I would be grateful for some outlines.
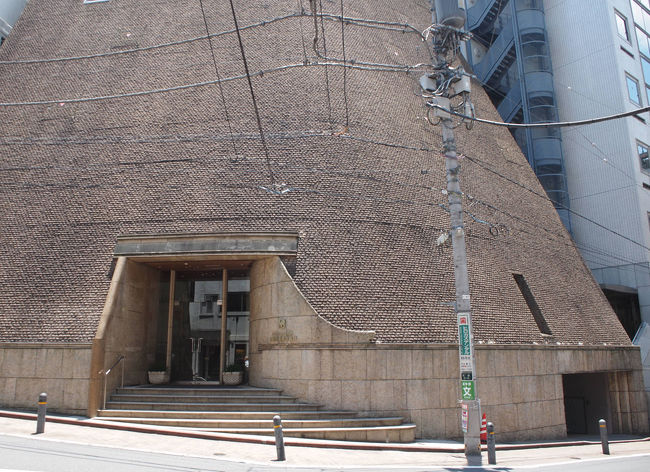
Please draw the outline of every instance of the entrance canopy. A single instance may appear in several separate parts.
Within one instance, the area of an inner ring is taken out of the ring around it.
[[[136,258],[141,262],[155,261],[163,258],[168,261],[196,261],[219,258],[226,256],[234,256],[239,259],[245,256],[252,259],[269,255],[284,256],[295,256],[297,252],[298,235],[294,233],[218,233],[214,234],[131,235],[118,237],[114,253],[115,257],[123,256]]]

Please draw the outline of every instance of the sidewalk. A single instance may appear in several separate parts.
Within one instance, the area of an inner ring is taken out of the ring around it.
[[[411,444],[393,444],[361,443],[285,438],[287,461],[281,464],[274,462],[276,451],[272,437],[185,432],[181,437],[173,428],[123,425],[84,418],[65,416],[48,416],[44,435],[34,435],[36,423],[34,414],[0,410],[0,430],[3,434],[52,440],[193,456],[209,457],[256,464],[291,466],[365,467],[428,466],[464,466],[466,462],[461,443],[449,441],[421,441]],[[498,444],[497,455],[497,466],[519,466],[603,458],[600,442],[565,441],[507,444]],[[650,454],[650,438],[640,439],[626,438],[622,441],[610,442],[611,457],[641,454]],[[484,453],[483,463],[487,466],[487,454]]]

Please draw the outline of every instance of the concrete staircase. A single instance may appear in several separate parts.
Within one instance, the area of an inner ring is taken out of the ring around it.
[[[354,412],[322,410],[320,405],[302,402],[293,397],[282,394],[280,390],[251,387],[189,386],[142,386],[121,388],[112,394],[104,409],[98,412],[98,418],[110,421],[161,426],[197,431],[257,435],[274,435],[272,417],[277,414],[282,418],[283,432],[286,437],[338,440],[405,443],[415,441],[415,424],[404,424],[402,417],[361,417]]]

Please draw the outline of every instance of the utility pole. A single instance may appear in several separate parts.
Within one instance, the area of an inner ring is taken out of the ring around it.
[[[451,65],[456,61],[460,42],[469,39],[470,34],[462,30],[466,19],[465,11],[459,8],[457,0],[435,0],[435,23],[425,32],[432,35],[436,62],[433,73],[421,77],[420,83],[428,100],[427,105],[442,126],[443,147],[446,163],[447,192],[450,216],[450,235],[452,243],[456,298],[455,310],[459,339],[460,387],[461,397],[459,402],[461,406],[465,453],[469,465],[481,465],[480,430],[481,412],[476,381],[476,370],[471,319],[471,309],[462,203],[462,195],[459,178],[460,170],[454,133],[454,117],[449,111],[459,112],[467,116],[473,116],[473,107],[470,100],[470,79],[461,66],[455,68]],[[472,122],[467,122],[466,127],[470,128]]]

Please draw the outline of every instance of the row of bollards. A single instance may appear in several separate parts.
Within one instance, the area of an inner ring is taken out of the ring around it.
[[[280,415],[274,415],[273,420],[275,441],[277,456],[277,461],[285,461],[286,459],[281,419]],[[47,393],[40,393],[38,400],[37,421],[36,434],[40,434],[44,433],[46,419],[47,403]],[[492,422],[487,422],[487,445],[488,463],[492,465],[496,465],[496,444],[494,426]],[[606,420],[602,419],[598,421],[603,454],[610,455]]]
[[[492,465],[496,464],[495,438],[494,433],[494,426],[492,422],[487,422],[487,445],[488,463]],[[599,429],[603,454],[610,455],[606,420],[600,418],[599,423]]]

